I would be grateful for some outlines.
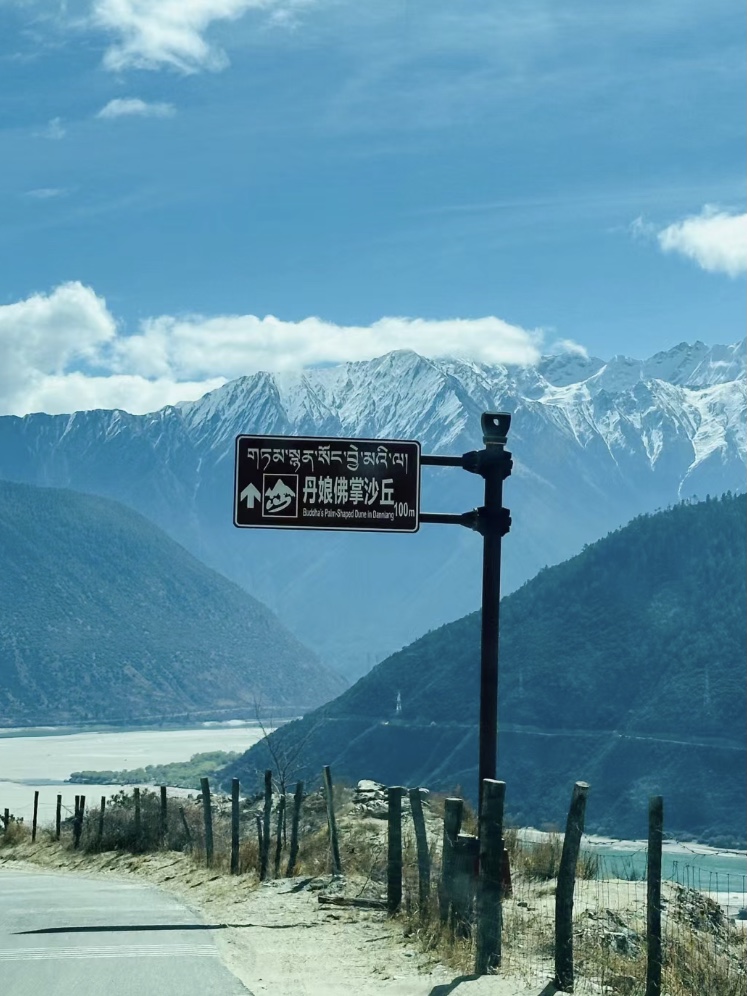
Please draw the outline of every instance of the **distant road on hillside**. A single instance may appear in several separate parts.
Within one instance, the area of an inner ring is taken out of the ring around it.
[[[675,735],[665,732],[660,732],[647,734],[615,730],[595,729],[547,729],[534,726],[499,723],[499,733],[514,733],[547,737],[586,737],[593,738],[608,737],[612,739],[637,740],[648,742],[666,743],[719,748],[747,752],[747,745],[741,741],[725,738],[690,737],[680,734]],[[391,725],[410,729],[427,728],[432,724],[397,719],[391,721]],[[477,724],[450,722],[447,726],[466,730],[476,730]],[[346,722],[348,717],[338,716],[325,718],[324,723]],[[387,725],[390,721],[381,721],[370,725]]]

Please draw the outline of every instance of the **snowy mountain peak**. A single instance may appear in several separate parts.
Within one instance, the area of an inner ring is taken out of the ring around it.
[[[513,412],[509,447],[514,454],[514,470],[505,490],[515,524],[506,543],[505,590],[511,590],[546,564],[562,559],[636,515],[688,496],[743,489],[746,455],[745,345],[717,346],[683,343],[643,361],[621,355],[607,360],[570,353],[543,357],[536,366],[493,365],[456,357],[426,358],[406,349],[372,359],[284,373],[259,372],[236,379],[196,400],[142,416],[103,410],[56,416],[0,417],[0,477],[109,495],[143,512],[205,560],[245,585],[327,658],[347,669],[363,668],[428,628],[471,610],[478,602],[475,537],[463,530],[424,527],[417,537],[324,536],[234,529],[231,514],[235,438],[239,433],[417,439],[426,453],[462,453],[481,446],[480,413],[493,409]],[[481,502],[480,482],[469,474],[429,467],[422,475],[423,510],[462,512]]]
[[[419,439],[431,452],[462,451],[478,443],[475,433],[481,411],[502,408],[525,415],[516,421],[517,433],[536,420],[550,424],[575,444],[591,450],[600,444],[615,464],[636,454],[653,470],[675,444],[681,461],[676,491],[688,486],[694,472],[708,459],[745,459],[744,431],[745,415],[745,352],[742,344],[711,346],[683,343],[644,360],[618,355],[607,361],[571,352],[543,357],[535,367],[492,365],[452,357],[431,359],[410,350],[397,350],[368,361],[356,361],[296,372],[258,373],[228,383],[198,401],[179,408],[195,436],[222,447],[240,432]]]
[[[537,372],[550,384],[556,387],[564,387],[574,383],[579,383],[586,380],[597,372],[603,366],[604,361],[595,357],[589,357],[573,352],[543,356],[537,367]]]

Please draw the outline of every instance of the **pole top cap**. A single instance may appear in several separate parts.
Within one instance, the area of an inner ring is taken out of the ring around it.
[[[481,426],[485,445],[497,445],[504,446],[507,441],[507,437],[511,421],[511,414],[507,412],[484,412],[481,417]]]

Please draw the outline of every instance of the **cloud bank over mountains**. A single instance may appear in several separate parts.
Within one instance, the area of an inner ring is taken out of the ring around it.
[[[164,315],[143,320],[131,335],[119,325],[102,297],[80,282],[68,282],[45,294],[35,294],[19,302],[0,306],[0,414],[22,415],[42,410],[53,414],[96,408],[120,408],[139,415],[179,401],[195,399],[233,378],[258,370],[275,372],[293,370],[350,360],[366,360],[397,349],[412,349],[428,357],[461,356],[486,362],[516,365],[533,365],[548,348],[543,330],[526,330],[494,316],[472,319],[429,320],[421,318],[385,317],[368,326],[342,326],[313,316],[296,322],[252,315],[180,316]],[[583,347],[564,339],[553,348],[583,353]]]
[[[0,305],[0,414],[22,415],[43,410],[52,414],[97,408],[120,408],[138,415],[181,401],[193,400],[231,379],[256,371],[283,372],[354,360],[368,360],[394,350],[409,349],[431,358],[454,356],[492,364],[528,366],[537,363],[544,351],[587,355],[584,346],[567,337],[549,339],[546,329],[526,329],[497,317],[428,319],[419,317],[387,316],[367,326],[341,325],[314,316],[288,322],[269,314],[163,315],[143,319],[135,331],[122,328],[102,297],[81,282],[73,281],[8,305]],[[633,233],[655,238],[661,250],[685,256],[705,270],[735,277],[747,271],[747,214],[731,214],[707,206],[697,215],[689,216],[660,230],[639,218],[632,226]],[[116,113],[142,113],[142,109],[119,109]]]

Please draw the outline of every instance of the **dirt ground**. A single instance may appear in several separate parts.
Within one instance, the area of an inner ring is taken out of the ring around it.
[[[134,875],[179,897],[208,923],[227,925],[214,935],[226,965],[257,996],[443,996],[456,992],[462,996],[537,996],[555,991],[546,978],[492,977],[477,979],[455,975],[454,971],[430,959],[403,937],[402,925],[388,919],[384,911],[322,907],[318,900],[319,893],[359,892],[363,884],[349,879],[334,880],[329,876],[280,879],[257,886],[249,876],[232,877],[201,868],[188,856],[174,852],[136,856],[121,854],[79,855],[52,842],[43,841],[0,850],[0,866],[10,863],[69,874],[127,879]]]
[[[554,883],[515,876],[513,895],[503,902],[504,959],[500,974],[476,979],[442,963],[406,926],[403,917],[389,918],[383,910],[328,906],[319,902],[319,895],[381,898],[384,890],[382,874],[386,859],[386,825],[374,802],[368,807],[354,806],[347,792],[339,799],[338,820],[344,877],[330,876],[325,800],[314,793],[305,803],[299,874],[259,884],[255,870],[234,877],[223,866],[207,869],[199,846],[194,856],[180,851],[161,851],[138,855],[117,851],[84,854],[56,841],[44,830],[34,846],[28,837],[12,846],[0,847],[0,865],[10,862],[72,874],[126,878],[136,877],[177,896],[208,923],[221,926],[213,934],[225,963],[255,996],[473,996],[551,996],[554,901]],[[578,992],[598,994],[630,990],[606,984],[609,979],[626,979],[640,953],[645,927],[646,883],[641,881],[581,879],[576,882],[575,907],[579,966],[591,952],[595,968],[579,980]],[[434,853],[439,852],[443,822],[436,803],[426,808],[427,831]],[[664,923],[678,906],[676,887],[664,885]],[[411,828],[403,832],[408,868],[414,861]],[[691,910],[692,919],[713,911]],[[471,965],[470,955],[455,964]],[[225,829],[223,816],[215,826]],[[600,950],[611,952],[600,959]]]

